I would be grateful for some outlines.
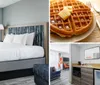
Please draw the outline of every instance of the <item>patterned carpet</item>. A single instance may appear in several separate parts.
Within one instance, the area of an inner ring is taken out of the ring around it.
[[[61,77],[55,80],[51,81],[51,85],[73,85],[69,83],[69,70],[64,70],[62,71],[61,72]]]
[[[35,85],[34,80],[34,76],[27,76],[29,77],[24,77],[13,79],[8,80],[0,81],[0,85]]]

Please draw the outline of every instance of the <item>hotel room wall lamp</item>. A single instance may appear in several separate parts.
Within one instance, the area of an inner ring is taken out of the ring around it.
[[[1,23],[0,26],[0,30],[4,30],[4,27]]]
[[[0,34],[1,32],[0,37],[0,41],[3,41],[4,33],[3,29],[4,31],[4,27],[3,24],[0,24]]]

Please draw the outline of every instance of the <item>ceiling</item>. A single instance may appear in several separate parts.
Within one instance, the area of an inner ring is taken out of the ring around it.
[[[70,53],[69,50],[70,52],[70,44],[62,44],[64,43],[60,44],[61,43],[57,44],[59,43],[53,43],[51,44],[50,45],[50,50],[58,51],[59,52]]]
[[[0,8],[3,8],[12,4],[16,3],[17,2],[21,0],[0,0]]]
[[[100,44],[95,43],[97,44],[93,43],[88,43],[90,44],[86,43],[85,44],[81,43],[83,44],[73,44],[81,48],[88,48],[98,46],[100,46]]]

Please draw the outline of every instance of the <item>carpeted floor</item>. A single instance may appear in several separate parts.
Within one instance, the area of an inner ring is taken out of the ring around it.
[[[0,81],[0,85],[35,85],[34,80],[34,76],[27,76],[29,77],[24,77],[13,79],[8,80]]]

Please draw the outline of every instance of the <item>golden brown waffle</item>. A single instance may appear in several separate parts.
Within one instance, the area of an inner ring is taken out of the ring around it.
[[[50,4],[50,28],[51,32],[55,33],[61,36],[62,37],[70,37],[74,35],[79,35],[84,33],[88,31],[89,30],[91,25],[93,21],[93,15],[89,7],[82,3],[82,2],[75,0],[53,0],[55,1],[51,1]],[[73,11],[70,17],[67,18],[69,19],[64,20],[57,14],[66,6],[72,6]]]

